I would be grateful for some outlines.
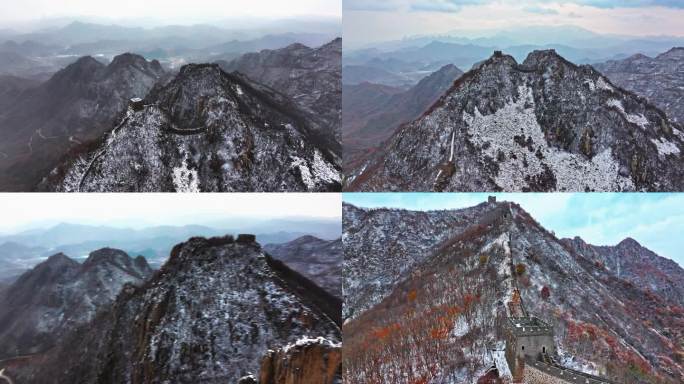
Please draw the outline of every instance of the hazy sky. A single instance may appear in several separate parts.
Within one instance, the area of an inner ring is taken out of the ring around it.
[[[344,20],[343,24],[345,45],[354,48],[374,42],[400,39],[407,36],[418,35],[441,34],[455,30],[483,31],[531,25],[574,25],[597,32],[630,35],[684,35],[684,0],[371,0],[344,0]]]
[[[10,232],[44,223],[68,222],[82,224],[109,225],[124,225],[138,228],[151,225],[174,225],[197,224],[213,220],[222,220],[234,218],[267,219],[271,218],[298,217],[326,218],[337,219],[341,217],[341,194],[325,193],[238,193],[216,194],[119,194],[115,193],[95,194],[17,194],[1,193],[0,198],[0,232]]]
[[[487,195],[496,195],[499,201],[506,200],[518,203],[546,228],[555,231],[557,237],[570,237],[579,236],[589,243],[597,245],[614,245],[627,237],[632,237],[641,244],[662,256],[669,258],[684,267],[684,194],[644,193],[556,193],[546,194],[524,193],[519,194],[455,193],[391,193],[367,194],[345,193],[342,200],[359,206],[368,207],[394,207],[415,210],[425,210],[470,207],[487,200]]]
[[[288,18],[300,16],[324,16],[341,17],[341,0],[164,0],[21,0],[17,1],[2,0],[0,22],[9,22],[24,21],[41,18],[52,18],[82,16],[116,19],[162,19],[170,23],[178,24],[195,23],[200,21],[221,20],[245,17],[268,18]]]

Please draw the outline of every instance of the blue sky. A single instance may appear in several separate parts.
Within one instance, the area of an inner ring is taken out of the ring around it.
[[[416,210],[425,210],[461,208],[475,205],[486,200],[488,195],[495,195],[499,201],[506,200],[518,203],[546,228],[554,231],[558,237],[570,237],[579,236],[589,243],[597,245],[614,245],[627,237],[632,237],[644,246],[661,255],[677,262],[680,266],[684,265],[684,194],[638,193],[504,193],[500,194],[476,193],[343,193],[343,201],[362,207],[389,207]]]
[[[359,48],[370,44],[418,35],[438,35],[457,31],[464,36],[484,36],[493,31],[529,26],[575,26],[598,33],[634,36],[667,35],[684,36],[684,0],[402,0],[343,0],[345,46]]]

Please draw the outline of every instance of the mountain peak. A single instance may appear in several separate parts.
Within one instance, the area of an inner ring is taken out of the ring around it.
[[[684,59],[684,47],[674,47],[669,50],[668,51],[661,54],[656,57],[658,59]]]
[[[123,266],[126,262],[131,260],[128,254],[122,250],[111,248],[103,248],[98,250],[97,250],[90,253],[89,256],[83,264],[84,268],[100,264],[109,263],[119,266]]]
[[[197,64],[193,63],[191,64],[187,64],[182,66],[179,73],[180,76],[205,76],[210,75],[215,76],[219,76],[224,73],[220,68],[219,64],[213,63],[207,63]]]
[[[63,265],[68,264],[75,265],[79,265],[78,262],[77,262],[66,255],[64,253],[60,252],[60,253],[55,254],[48,257],[48,259],[44,262],[41,264],[50,265]]]
[[[630,237],[628,237],[624,239],[619,243],[618,243],[617,247],[641,247],[641,244],[634,239]]]
[[[147,60],[143,57],[137,54],[129,53],[124,53],[114,57],[112,61],[109,65],[109,67],[116,67],[132,65],[144,65],[148,64]]]
[[[48,82],[49,86],[60,88],[70,88],[75,84],[91,82],[98,77],[102,69],[106,68],[106,66],[89,55],[80,58],[75,62],[69,65],[55,74]]]
[[[547,66],[553,64],[559,64],[574,65],[558,54],[555,49],[547,49],[545,50],[535,50],[529,53],[522,65],[531,68],[537,68],[541,66]]]

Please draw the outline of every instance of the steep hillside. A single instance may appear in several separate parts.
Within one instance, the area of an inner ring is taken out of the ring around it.
[[[612,276],[630,282],[644,290],[649,290],[661,297],[674,304],[684,307],[684,271],[676,262],[662,257],[642,246],[635,239],[627,238],[615,246],[594,246],[586,243],[579,236],[572,239],[562,239],[573,251],[592,262]]]
[[[338,298],[342,298],[342,273],[343,251],[341,239],[329,241],[306,235],[282,244],[267,244],[263,249],[277,259],[282,261],[291,268],[302,274]]]
[[[318,306],[316,294],[305,286],[307,280],[265,255],[252,236],[242,234],[236,241],[230,236],[219,238],[193,238],[174,247],[168,262],[141,287],[126,285],[109,310],[101,313],[88,324],[67,336],[57,348],[41,358],[40,364],[20,367],[8,372],[25,383],[59,382],[78,383],[108,382],[159,383],[164,382],[187,383],[235,383],[249,375],[258,375],[261,362],[270,350],[300,343],[307,339],[322,337],[330,347],[339,348],[340,335],[338,326],[330,318],[331,312]],[[327,369],[340,372],[339,363]]]
[[[368,149],[379,146],[390,137],[400,124],[417,118],[443,95],[463,72],[453,65],[446,65],[438,70],[428,75],[412,87],[404,91],[399,91],[394,88],[367,83],[363,83],[358,85],[346,86],[346,91],[343,95],[343,134],[345,149],[345,164],[352,165],[358,163]]]
[[[354,190],[465,191],[501,190],[510,191],[671,191],[684,189],[684,169],[680,166],[684,137],[681,126],[669,121],[664,113],[640,97],[612,85],[606,78],[589,66],[575,66],[552,51],[534,51],[520,65],[511,57],[497,52],[490,58],[462,76],[447,93],[420,118],[399,128],[377,156],[354,172],[347,189]]]
[[[341,158],[340,134],[341,106],[342,91],[341,76],[342,39],[338,38],[318,48],[311,48],[301,44],[293,44],[277,50],[266,50],[256,53],[248,53],[229,63],[222,64],[222,68],[228,71],[237,71],[246,75],[251,79],[257,82],[268,86],[290,97],[300,108],[310,114],[313,119],[320,120],[319,125],[322,134],[328,135],[337,142],[334,151]]]
[[[143,257],[132,259],[123,251],[105,248],[91,253],[83,265],[62,254],[54,255],[21,276],[18,280],[8,287],[0,300],[0,359],[26,354],[43,352],[58,342],[61,337],[78,326],[90,321],[98,311],[112,303],[123,286],[128,283],[138,285],[151,275],[152,271]]]
[[[7,103],[7,108],[0,116],[0,133],[4,138],[0,145],[0,151],[6,155],[0,157],[0,190],[21,191],[33,190],[44,175],[57,164],[58,160],[70,150],[79,147],[81,143],[97,138],[110,128],[117,115],[124,110],[130,98],[143,97],[165,74],[158,61],[149,62],[140,56],[129,54],[124,54],[114,58],[107,66],[88,56],[82,58],[58,72],[45,83],[15,95],[13,100]]]
[[[675,122],[684,123],[684,69],[684,47],[676,47],[653,58],[639,54],[634,55],[622,60],[614,60],[592,65],[606,76],[615,84],[644,97],[667,113],[668,117]]]
[[[183,192],[204,191],[319,191],[340,190],[340,175],[335,156],[325,138],[312,128],[303,113],[284,96],[266,87],[252,83],[240,76],[223,72],[216,64],[192,64],[183,67],[173,80],[152,90],[139,110],[129,108],[117,124],[95,148],[63,163],[41,184],[44,189],[58,191],[171,191]]]
[[[467,210],[430,212],[413,212],[398,210],[365,210],[349,206],[351,227],[345,224],[344,241],[349,250],[345,260],[345,288],[353,286],[357,296],[367,295],[365,301],[351,302],[352,308],[345,308],[345,315],[354,314],[345,321],[343,331],[345,343],[344,370],[348,382],[445,383],[475,382],[495,365],[501,378],[511,379],[503,353],[506,343],[502,328],[508,316],[514,316],[516,297],[513,293],[517,287],[525,311],[544,320],[553,326],[558,354],[555,358],[563,365],[623,383],[677,383],[684,379],[683,342],[684,309],[630,282],[610,275],[543,228],[520,207],[512,203],[484,203]],[[420,255],[408,268],[393,274],[393,282],[382,279],[373,264],[403,265],[405,258],[390,247],[395,241],[408,246],[407,253]],[[443,228],[433,225],[427,218],[448,215],[462,220],[466,225]],[[410,246],[413,233],[430,233],[434,239],[419,246]],[[376,221],[378,215],[404,217],[408,224],[399,228],[388,220]],[[366,240],[373,233],[375,241]],[[364,228],[360,232],[349,228]]]

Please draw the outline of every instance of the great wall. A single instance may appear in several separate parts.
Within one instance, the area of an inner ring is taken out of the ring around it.
[[[585,373],[562,366],[556,358],[556,350],[553,327],[537,317],[528,314],[524,306],[522,296],[518,287],[513,255],[511,253],[511,273],[513,285],[513,293],[507,305],[506,315],[507,319],[502,326],[502,332],[506,340],[505,355],[505,363],[508,367],[493,367],[489,370],[495,369],[499,372],[507,370],[511,372],[513,383],[538,384],[618,384],[607,379]],[[513,215],[510,203],[505,203],[492,211],[485,221],[489,224],[509,224]],[[496,204],[496,197],[490,196],[488,200],[488,204]]]

